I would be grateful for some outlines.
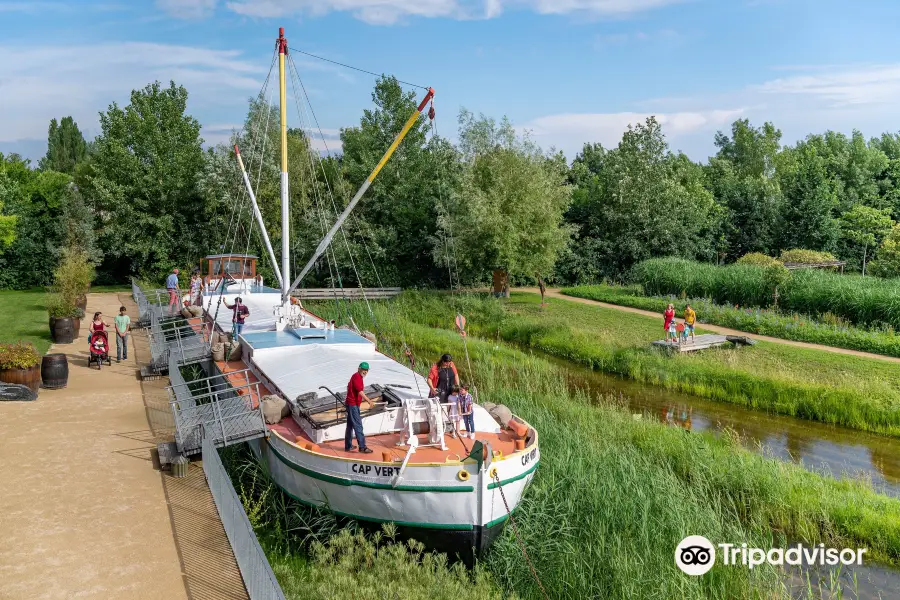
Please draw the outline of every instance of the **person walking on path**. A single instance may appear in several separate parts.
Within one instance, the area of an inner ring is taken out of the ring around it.
[[[440,403],[446,403],[448,397],[451,393],[454,387],[459,385],[459,378],[457,370],[450,354],[444,354],[439,361],[432,366],[427,379],[432,396],[440,396]]]
[[[354,432],[357,440],[359,452],[367,454],[374,452],[366,446],[360,410],[361,402],[365,400],[371,410],[373,406],[372,401],[364,394],[364,378],[369,370],[369,365],[366,361],[359,364],[357,372],[351,376],[348,386],[345,403],[347,414],[347,420],[345,436],[345,451],[351,451],[357,448],[352,443]]]
[[[127,352],[128,348],[127,343],[130,330],[130,318],[126,313],[126,307],[121,305],[119,313],[115,318],[117,361],[118,364],[122,359],[127,360]]]
[[[166,286],[169,296],[169,311],[170,315],[175,313],[176,310],[179,310],[179,303],[179,269],[175,268],[168,276],[166,280]]]
[[[246,318],[250,313],[249,308],[243,304],[241,298],[237,297],[235,300],[235,304],[229,305],[227,301],[224,302],[226,308],[231,309],[234,311],[232,322],[233,322],[233,332],[235,340],[241,333]]]
[[[675,318],[675,312],[674,305],[670,303],[667,307],[664,313],[664,330],[668,333],[670,329],[670,324]]]
[[[695,340],[694,329],[696,318],[696,314],[689,303],[687,305],[684,312],[684,328],[685,340],[689,334],[692,342]]]

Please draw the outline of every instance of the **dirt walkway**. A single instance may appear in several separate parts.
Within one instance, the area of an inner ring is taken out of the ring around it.
[[[900,358],[853,350],[803,342],[782,339],[745,332],[709,324],[699,324],[698,329],[702,329],[707,331],[724,335],[747,335],[757,340],[798,347],[807,348],[846,355],[855,356],[896,363],[900,363]],[[587,299],[562,294],[558,288],[553,289],[547,288],[545,296],[585,304],[602,307],[655,318],[661,321],[663,316],[659,313]],[[518,291],[539,294],[539,288],[514,288],[514,291]]]
[[[120,599],[247,598],[238,574],[234,593],[234,562],[200,469],[193,463],[189,479],[175,479],[157,470],[152,459],[157,437],[148,428],[148,412],[137,377],[133,339],[127,360],[101,369],[87,367],[87,342],[83,336],[71,345],[55,345],[50,351],[67,353],[69,362],[68,388],[57,390],[41,390],[37,402],[0,402],[0,486],[3,496],[3,509],[0,513],[0,599],[116,598]],[[90,294],[87,314],[100,310],[109,324],[121,303],[116,294]],[[205,549],[203,576],[192,586],[190,570],[191,547]],[[90,326],[85,321],[80,331],[85,334]]]

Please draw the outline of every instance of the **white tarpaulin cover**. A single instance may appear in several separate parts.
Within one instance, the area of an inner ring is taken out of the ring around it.
[[[287,398],[294,399],[303,393],[314,392],[319,396],[331,395],[325,390],[320,390],[318,386],[326,386],[335,393],[345,392],[350,378],[357,370],[360,363],[364,361],[369,363],[370,369],[364,381],[367,386],[376,383],[384,385],[393,384],[409,386],[411,393],[424,397],[428,395],[428,386],[424,378],[401,364],[378,352],[370,341],[348,330],[297,329],[292,331],[249,333],[243,336],[245,340],[252,348],[252,361],[263,374],[276,385]]]

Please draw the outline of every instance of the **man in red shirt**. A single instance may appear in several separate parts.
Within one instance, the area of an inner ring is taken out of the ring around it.
[[[357,372],[351,378],[348,385],[345,403],[347,411],[347,423],[345,435],[345,451],[351,451],[356,448],[352,445],[354,431],[358,442],[359,451],[366,454],[374,452],[366,446],[360,411],[360,407],[362,400],[366,401],[371,409],[373,405],[371,400],[364,393],[364,384],[363,379],[369,370],[368,362],[361,362]]]

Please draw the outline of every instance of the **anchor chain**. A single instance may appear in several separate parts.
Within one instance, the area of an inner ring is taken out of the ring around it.
[[[501,484],[498,473],[495,469],[493,477],[501,494],[502,499],[512,525],[516,540],[528,565],[532,575],[539,587],[544,599],[549,600],[549,596],[546,591],[528,554],[525,546],[518,531],[512,512],[510,509]]]

